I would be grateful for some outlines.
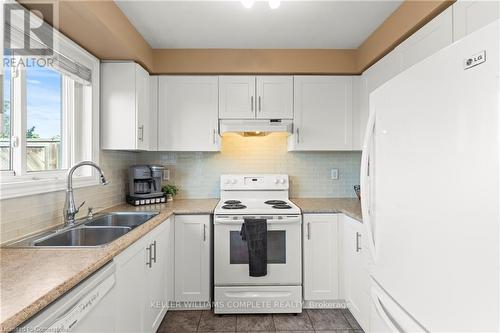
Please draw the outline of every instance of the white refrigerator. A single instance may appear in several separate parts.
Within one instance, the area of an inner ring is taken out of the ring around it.
[[[370,242],[374,263],[371,273],[372,291],[372,316],[370,322],[370,332],[499,332],[500,265],[499,246],[500,203],[500,87],[499,20],[453,44],[405,71],[370,94],[370,113],[362,157],[361,178],[363,219]]]

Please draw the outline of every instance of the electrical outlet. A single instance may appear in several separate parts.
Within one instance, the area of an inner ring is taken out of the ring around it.
[[[170,170],[168,169],[164,169],[163,172],[163,180],[167,181],[170,180]]]
[[[338,180],[339,178],[339,170],[337,168],[333,168],[332,170],[331,168],[331,180]]]

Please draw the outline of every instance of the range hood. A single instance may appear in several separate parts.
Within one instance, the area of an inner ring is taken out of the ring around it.
[[[235,120],[221,119],[219,126],[221,135],[225,133],[240,133],[254,135],[258,135],[266,133],[281,132],[285,132],[291,134],[293,129],[292,120],[286,119],[274,119],[270,120],[260,119],[247,119]]]

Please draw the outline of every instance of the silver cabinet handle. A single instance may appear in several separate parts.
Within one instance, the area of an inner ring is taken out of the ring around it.
[[[151,244],[150,246],[145,249],[148,251],[148,262],[147,260],[146,264],[150,269],[152,266],[152,253]]]
[[[144,137],[144,125],[140,125],[138,128],[140,134],[138,138],[139,141],[143,141]]]
[[[300,141],[300,132],[298,127],[296,130],[296,143],[298,144]]]
[[[157,256],[156,258],[157,252],[157,244],[156,239],[151,246],[152,246],[153,251],[152,251],[153,253],[152,258],[152,262],[156,263]]]
[[[259,96],[258,98],[258,102],[259,114],[262,110],[261,99],[261,96]]]
[[[251,111],[253,114],[254,108],[254,96],[251,96]]]
[[[204,223],[203,228],[203,240],[205,243],[206,239],[206,226]]]
[[[311,237],[310,228],[310,222],[308,222],[307,225],[307,239],[309,240],[311,239],[310,235]]]
[[[217,143],[216,136],[217,132],[216,129],[213,129],[213,144],[216,145]]]
[[[360,242],[359,242],[361,235],[359,232],[356,232],[356,252],[359,252],[361,249]]]

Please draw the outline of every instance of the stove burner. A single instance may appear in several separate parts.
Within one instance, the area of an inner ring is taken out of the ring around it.
[[[237,204],[241,204],[241,201],[237,200],[228,200],[224,202],[224,204],[233,205]]]
[[[241,204],[227,204],[222,206],[222,209],[242,209],[246,208],[246,206]]]
[[[282,200],[269,200],[264,202],[266,203],[264,204],[273,205],[287,205],[287,202],[286,202]]]
[[[276,204],[278,205],[273,205],[272,208],[279,209],[289,209],[293,208],[289,205],[285,204]]]

